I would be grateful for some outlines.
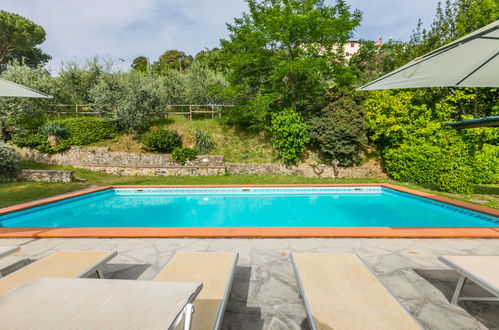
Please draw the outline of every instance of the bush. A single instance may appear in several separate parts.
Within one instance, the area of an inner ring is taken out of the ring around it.
[[[16,175],[20,168],[20,160],[13,147],[5,143],[0,142],[0,178],[10,178]]]
[[[196,159],[197,154],[195,150],[190,148],[177,147],[172,151],[171,155],[173,160],[181,165],[185,165],[187,161],[187,160],[192,161]]]
[[[307,127],[300,115],[289,108],[272,116],[271,129],[273,146],[279,158],[283,160],[285,164],[294,164],[298,163],[300,159],[299,156],[306,148],[306,144],[309,142],[310,138],[308,134]]]
[[[458,148],[450,148],[442,150],[440,162],[436,170],[436,176],[435,183],[438,189],[446,192],[470,195],[473,191],[472,186],[474,177],[473,170],[469,164],[469,158],[465,150]]]
[[[118,132],[106,121],[104,119],[93,117],[80,117],[78,118],[71,118],[60,120],[59,123],[67,128],[70,134],[71,145],[80,145],[78,146],[87,145],[105,139],[114,138]]]
[[[69,130],[64,126],[57,122],[48,122],[48,123],[44,125],[41,129],[41,133],[46,136],[55,136],[61,138],[67,137],[69,134]]]
[[[474,174],[474,183],[481,184],[490,184],[499,182],[499,146],[485,144],[482,149],[476,152],[473,159],[472,166]]]
[[[122,73],[120,74],[112,74],[103,75],[99,83],[93,87],[89,94],[93,100],[94,108],[99,111],[105,114],[121,129],[133,132],[136,132],[143,128],[150,119],[161,117],[164,113],[164,107],[165,103],[164,96],[167,92],[160,79],[139,73]]]
[[[398,181],[421,183],[433,183],[436,178],[436,170],[439,165],[441,151],[439,147],[424,143],[411,145],[405,144],[396,149],[388,149],[384,154],[384,158],[385,168],[388,174],[394,179]]]
[[[314,143],[319,149],[328,161],[337,160],[341,166],[352,166],[361,163],[363,158],[362,156],[367,144],[367,127],[362,108],[350,97],[343,97],[333,102],[321,111],[318,116],[311,118],[308,123],[310,135]]]
[[[195,147],[195,151],[198,153],[207,153],[212,150],[215,146],[215,143],[212,138],[209,132],[201,130],[196,130],[195,135],[196,143]]]
[[[157,128],[150,128],[152,129],[142,135],[141,139],[143,144],[145,145],[146,150],[159,152],[170,153],[176,148],[182,146],[182,141],[180,136],[177,131],[165,129]]]

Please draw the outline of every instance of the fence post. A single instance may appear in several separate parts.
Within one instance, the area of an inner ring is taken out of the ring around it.
[[[192,121],[192,105],[189,105],[189,120]]]

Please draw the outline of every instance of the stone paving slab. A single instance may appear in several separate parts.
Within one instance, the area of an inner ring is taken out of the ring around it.
[[[499,303],[461,302],[459,306],[452,306],[449,301],[458,279],[458,275],[436,259],[438,255],[499,255],[499,239],[316,239],[312,238],[296,239],[100,239],[87,238],[55,239],[0,239],[0,246],[20,245],[22,250],[15,255],[28,259],[38,259],[59,250],[117,250],[119,255],[103,269],[107,278],[151,280],[176,251],[240,252],[234,283],[222,326],[223,329],[309,329],[290,259],[290,252],[356,253],[372,267],[381,281],[389,288],[403,305],[428,329],[499,329]],[[473,285],[466,285],[464,294],[483,295],[482,289]]]

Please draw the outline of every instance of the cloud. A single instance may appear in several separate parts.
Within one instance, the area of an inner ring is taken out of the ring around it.
[[[47,33],[46,41],[41,48],[53,57],[49,66],[57,70],[62,61],[76,60],[81,61],[96,55],[124,60],[123,69],[128,68],[133,58],[142,55],[154,60],[167,49],[179,49],[193,55],[205,48],[217,47],[220,39],[227,36],[226,22],[232,22],[233,17],[240,17],[247,7],[243,0],[66,0],[0,0],[0,8],[26,17],[43,26]],[[407,40],[418,19],[423,18],[428,24],[435,10],[437,1],[433,0],[404,1],[396,0],[380,0],[376,1],[358,0],[350,0],[351,8],[358,8],[364,12],[364,19],[361,27],[355,32],[355,38],[372,39],[393,37]]]

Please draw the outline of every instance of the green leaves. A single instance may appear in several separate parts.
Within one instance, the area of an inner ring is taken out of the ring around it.
[[[358,10],[351,12],[345,1],[337,1],[332,5],[327,5],[321,0],[248,0],[249,12],[227,26],[230,33],[228,40],[221,40],[222,52],[230,69],[228,80],[234,86],[244,86],[243,90],[247,95],[238,99],[241,111],[245,111],[254,98],[269,100],[265,95],[273,95],[266,111],[270,113],[277,112],[284,108],[290,107],[299,112],[307,105],[313,103],[326,89],[336,66],[340,65],[334,47],[347,41],[360,22],[361,14]],[[255,120],[246,118],[238,123],[247,126]],[[254,111],[255,116],[262,118],[260,112]],[[242,120],[245,116],[236,116]]]
[[[51,57],[40,50],[37,46],[45,41],[45,32],[42,27],[27,19],[19,15],[0,10],[0,71],[4,70],[5,64],[13,60],[24,60],[25,64],[33,68],[46,63]]]
[[[306,150],[306,145],[310,139],[308,132],[307,127],[302,118],[299,114],[288,108],[272,116],[271,130],[273,146],[277,154],[278,158],[282,159],[287,164],[294,164],[298,163],[300,159],[299,156]]]

